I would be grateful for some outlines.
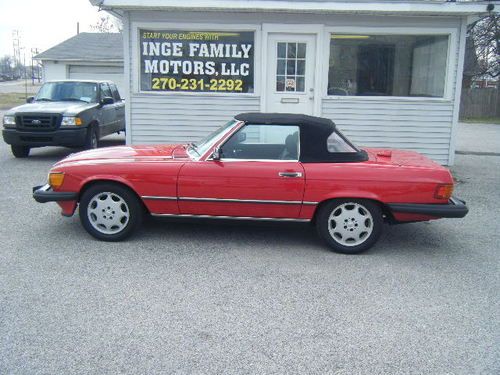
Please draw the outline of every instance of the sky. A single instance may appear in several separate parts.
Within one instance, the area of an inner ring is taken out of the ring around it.
[[[77,22],[80,22],[80,32],[91,31],[89,26],[96,23],[101,15],[108,15],[104,11],[98,12],[97,7],[92,6],[88,0],[0,0],[0,56],[13,55],[12,30],[19,30],[21,45],[27,52],[27,61],[31,56],[31,48],[37,48],[41,52],[71,37],[76,34]]]

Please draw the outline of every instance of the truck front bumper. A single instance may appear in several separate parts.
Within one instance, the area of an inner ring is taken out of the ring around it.
[[[462,218],[466,216],[468,212],[468,208],[465,201],[455,197],[451,197],[447,204],[420,204],[398,203],[387,204],[392,212],[399,213],[423,215],[441,218]]]
[[[53,146],[80,147],[85,144],[87,133],[87,128],[80,128],[76,129],[60,129],[51,132],[33,131],[20,131],[16,129],[3,129],[2,133],[4,141],[8,144],[13,145],[28,146],[32,147]]]

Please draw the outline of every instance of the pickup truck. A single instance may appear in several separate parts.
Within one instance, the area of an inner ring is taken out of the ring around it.
[[[15,157],[22,158],[28,156],[31,148],[49,146],[83,147],[87,149],[97,148],[99,140],[103,137],[113,133],[125,130],[125,105],[114,83],[110,81],[89,81],[66,80],[62,81],[51,81],[42,85],[36,96],[28,98],[26,104],[13,108],[5,113],[3,120],[3,129],[2,133],[4,141],[11,146],[12,153]]]

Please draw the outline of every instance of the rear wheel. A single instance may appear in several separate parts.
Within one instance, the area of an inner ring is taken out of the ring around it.
[[[25,158],[29,156],[30,151],[30,147],[28,146],[15,145],[11,145],[11,150],[13,155],[17,158]]]
[[[354,254],[362,252],[374,245],[380,236],[382,230],[383,222],[382,212],[379,206],[375,203],[367,200],[349,199],[338,199],[327,203],[319,210],[316,225],[320,236],[334,251],[349,254]]]
[[[136,228],[141,224],[143,213],[142,207],[137,197],[128,188],[112,183],[100,183],[91,187],[85,191],[81,198],[79,206],[79,214],[82,225],[87,231],[91,235],[98,239],[108,241],[119,241],[124,239],[131,235]]]

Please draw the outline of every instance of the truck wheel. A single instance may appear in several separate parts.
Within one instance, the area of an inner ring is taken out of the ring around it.
[[[11,145],[11,150],[13,155],[17,158],[25,158],[29,156],[30,151],[30,147],[28,146],[15,145]]]
[[[358,199],[338,199],[330,202],[323,206],[318,213],[316,225],[320,236],[334,251],[349,254],[354,254],[362,252],[368,249],[376,243],[382,231],[383,221],[382,212],[379,206],[374,202]]]
[[[94,149],[98,148],[98,141],[99,143],[97,128],[94,124],[94,126],[90,126],[88,129],[85,145],[85,149]]]
[[[108,241],[119,241],[124,239],[131,235],[136,228],[140,225],[143,215],[143,209],[137,197],[127,188],[118,184],[108,183],[99,183],[91,187],[83,193],[79,205],[79,214],[81,222],[86,231],[94,237],[101,240]]]

